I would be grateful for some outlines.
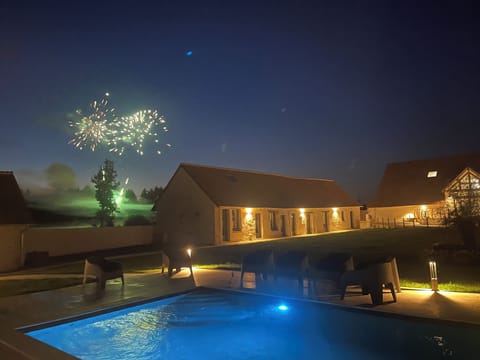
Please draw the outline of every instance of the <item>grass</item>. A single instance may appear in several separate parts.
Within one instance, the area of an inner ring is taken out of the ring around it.
[[[56,278],[54,279],[39,279],[41,280],[34,279],[12,280],[4,280],[0,281],[0,296],[11,296],[56,289],[77,285],[79,285],[82,283],[82,279],[78,278]]]
[[[307,252],[312,260],[321,258],[332,252],[347,252],[353,255],[356,263],[369,260],[383,256],[394,255],[397,259],[402,287],[421,288],[430,288],[427,253],[435,242],[459,242],[459,238],[453,230],[442,228],[409,228],[407,229],[375,229],[283,239],[272,241],[253,242],[213,247],[205,247],[194,249],[193,258],[195,266],[208,269],[239,270],[243,255],[254,250],[265,248],[273,248],[275,252],[283,252],[295,249],[301,249]],[[480,263],[455,263],[442,258],[437,261],[439,276],[439,289],[450,291],[480,292]],[[158,254],[140,255],[131,254],[132,256],[119,258],[125,272],[138,273],[149,273],[158,271],[162,261]],[[81,274],[83,270],[83,260],[44,268],[30,269],[17,272],[14,274],[37,274],[41,273],[56,274]],[[61,287],[63,281],[48,281],[37,290],[32,286],[31,291],[47,290],[49,286]],[[64,286],[76,285],[73,279],[72,283],[66,282]],[[21,284],[17,284],[21,293],[28,292],[28,286],[25,291],[19,288]],[[0,287],[0,296],[6,296],[3,291],[4,288]],[[12,294],[15,290],[9,290],[5,293]],[[6,281],[0,281],[0,285]]]

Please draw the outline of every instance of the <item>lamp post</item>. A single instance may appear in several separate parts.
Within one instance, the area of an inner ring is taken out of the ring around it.
[[[437,266],[436,261],[429,261],[430,276],[431,282],[431,287],[432,291],[438,291],[438,283]]]

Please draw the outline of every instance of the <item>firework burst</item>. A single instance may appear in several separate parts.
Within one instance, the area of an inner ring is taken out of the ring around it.
[[[67,142],[82,150],[89,147],[91,151],[95,151],[95,148],[104,143],[109,143],[112,135],[111,124],[116,118],[114,111],[115,109],[109,107],[107,98],[110,94],[106,93],[106,97],[99,101],[93,101],[90,105],[92,112],[85,116],[80,109],[76,110],[75,113],[78,118],[77,120],[69,122],[69,126],[75,129],[73,138]]]
[[[120,118],[115,124],[114,136],[111,145],[110,151],[117,153],[119,155],[123,154],[127,147],[133,148],[137,154],[142,155],[144,154],[144,143],[146,139],[151,138],[153,139],[155,144],[159,144],[160,142],[158,138],[160,132],[168,132],[165,120],[163,116],[159,115],[157,110],[141,110],[132,115]],[[157,149],[157,154],[161,154],[161,150]],[[170,144],[166,144],[167,148],[171,146]]]
[[[159,134],[169,132],[166,123],[165,118],[159,114],[157,110],[141,110],[129,116],[116,116],[114,108],[110,107],[107,98],[110,93],[106,93],[104,98],[99,101],[93,101],[90,106],[92,111],[89,115],[84,115],[80,109],[74,113],[78,116],[78,120],[69,122],[70,127],[75,129],[74,136],[68,143],[73,145],[81,150],[88,148],[93,152],[98,147],[102,145],[108,148],[109,151],[121,155],[129,148],[134,149],[137,154],[143,155],[145,142],[151,138],[156,145],[156,153],[161,155]],[[172,147],[167,142],[166,147]]]

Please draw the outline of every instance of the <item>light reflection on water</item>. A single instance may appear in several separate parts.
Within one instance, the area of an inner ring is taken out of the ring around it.
[[[319,304],[298,301],[282,302],[275,298],[207,290],[203,290],[171,299],[163,300],[28,333],[29,335],[82,359],[223,359],[385,359],[423,358],[434,359],[467,359],[480,350],[477,340],[480,336],[479,328],[460,328],[432,323],[410,321],[394,318],[380,317],[323,306]],[[281,310],[280,305],[287,307],[288,311]]]

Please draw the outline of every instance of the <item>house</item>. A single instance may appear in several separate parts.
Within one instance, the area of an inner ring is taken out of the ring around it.
[[[340,188],[334,181],[330,180],[296,178],[250,171],[185,164],[180,165],[155,204],[156,216],[155,241],[165,243],[173,242],[185,245],[216,245],[248,240],[279,238],[312,234],[359,227],[360,207],[357,201]]]
[[[378,226],[419,223],[424,225],[443,224],[448,212],[464,202],[467,198],[480,196],[480,154],[469,154],[444,157],[387,164],[375,198],[369,205],[368,213],[373,223]]]
[[[12,171],[0,171],[0,271],[7,271],[18,268],[21,261],[21,245],[23,233],[31,221],[31,217],[18,184]]]

